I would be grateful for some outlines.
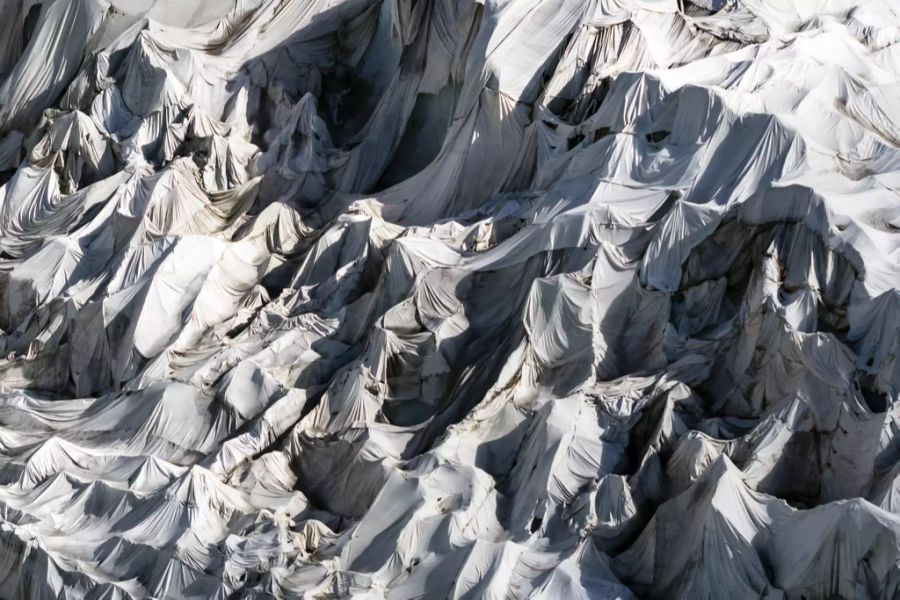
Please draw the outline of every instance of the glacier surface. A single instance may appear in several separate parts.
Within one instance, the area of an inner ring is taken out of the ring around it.
[[[0,0],[0,598],[328,598],[577,599],[636,598],[897,599],[900,583],[900,6],[888,0]]]

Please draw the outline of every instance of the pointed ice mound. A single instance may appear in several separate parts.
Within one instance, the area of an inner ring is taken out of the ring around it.
[[[795,510],[779,499],[755,492],[746,485],[743,474],[723,455],[710,464],[703,475],[681,494],[660,506],[633,546],[614,560],[614,567],[619,576],[649,594],[661,597],[718,597],[723,591],[735,597],[797,598],[858,597],[878,597],[896,575],[895,558],[900,547],[900,519],[863,500],[840,501],[804,511]]]

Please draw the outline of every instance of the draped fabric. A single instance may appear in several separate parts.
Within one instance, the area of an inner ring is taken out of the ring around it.
[[[900,589],[900,10],[887,0],[0,0],[0,598],[640,598],[894,599]]]

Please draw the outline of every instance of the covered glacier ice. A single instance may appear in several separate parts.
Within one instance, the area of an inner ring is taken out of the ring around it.
[[[0,411],[0,598],[728,598],[900,598],[900,8],[886,0],[0,0]]]

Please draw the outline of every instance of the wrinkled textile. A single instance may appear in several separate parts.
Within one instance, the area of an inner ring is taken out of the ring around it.
[[[0,598],[538,598],[722,598],[811,599],[900,598],[900,10],[889,0],[234,0],[0,0]]]

